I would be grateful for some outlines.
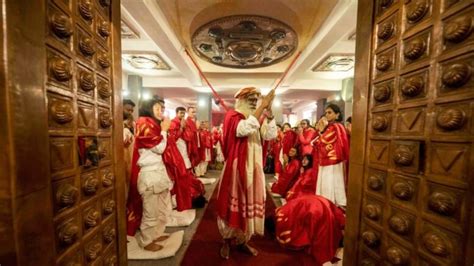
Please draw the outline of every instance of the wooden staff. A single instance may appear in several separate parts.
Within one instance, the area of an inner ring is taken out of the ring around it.
[[[272,90],[276,90],[281,83],[285,78],[290,69],[292,68],[294,64],[301,54],[301,51],[299,51],[296,56],[295,56],[290,64],[279,79],[278,80],[276,84]]]
[[[194,65],[197,69],[200,75],[204,80],[210,88],[214,96],[219,102],[223,107],[226,110],[224,111],[229,111],[229,108],[227,107],[222,99],[217,93],[204,74],[197,63],[190,54],[186,48],[185,51],[189,58],[190,58]]]

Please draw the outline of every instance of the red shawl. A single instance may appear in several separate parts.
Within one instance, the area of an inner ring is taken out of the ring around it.
[[[248,147],[248,137],[237,137],[236,134],[238,125],[240,121],[246,119],[244,115],[232,109],[231,111],[227,112],[224,120],[223,139],[223,145],[222,149],[226,162],[220,183],[217,200],[217,208],[218,216],[225,221],[231,227],[240,229],[245,232],[246,228],[246,220],[241,213],[231,211],[230,207],[231,203],[230,197],[231,193],[231,189],[230,185],[232,181],[233,175],[232,168],[235,160],[237,160],[237,172],[240,185],[238,189],[242,190],[247,187],[246,166]],[[242,199],[238,199],[237,206],[241,206]],[[243,191],[241,194],[246,195]]]
[[[341,210],[328,200],[320,196],[314,195],[305,195],[291,201],[276,210],[276,236],[279,243],[286,247],[293,249],[303,249],[315,259],[316,265],[320,265],[333,259],[336,254],[342,235],[342,229],[344,228],[345,218]]]
[[[134,236],[136,231],[140,225],[142,214],[142,200],[137,188],[138,175],[141,168],[137,164],[139,158],[139,154],[138,150],[142,148],[149,149],[159,144],[163,138],[161,135],[161,127],[153,118],[147,117],[139,117],[136,124],[135,140],[132,158],[132,165],[130,181],[130,185],[127,203],[127,235]]]
[[[168,172],[171,175],[175,176],[175,179],[178,179],[178,185],[174,186],[171,192],[174,196],[176,193],[177,205],[177,210],[180,211],[191,208],[189,204],[195,198],[201,195],[204,195],[205,191],[203,184],[194,175],[191,169],[187,169],[181,154],[177,147],[176,142],[179,138],[183,139],[185,135],[184,130],[181,130],[181,121],[176,116],[171,122],[170,128],[168,134],[168,142],[172,142],[174,151],[173,155],[168,158],[164,158],[165,161],[169,162],[170,166],[167,166]]]
[[[314,138],[316,136],[316,132],[313,128],[309,127],[309,128],[304,129],[302,134],[298,135],[298,138],[300,146],[300,155],[303,156],[307,154],[311,154],[312,153],[312,149],[311,142]]]
[[[284,170],[280,173],[278,180],[272,185],[271,190],[274,193],[280,194],[281,196],[285,197],[288,191],[293,185],[296,181],[297,180],[300,169],[300,161],[296,159],[292,159],[287,165]]]
[[[322,166],[333,165],[337,164],[341,162],[345,162],[346,169],[348,169],[349,153],[349,142],[347,137],[347,133],[345,128],[342,124],[337,122],[332,122],[334,123],[330,123],[325,131],[317,141],[317,146],[319,158],[319,165]],[[346,188],[347,186],[347,175],[346,173],[345,178]]]
[[[343,161],[347,161],[349,157],[349,147],[347,135],[346,131],[343,125],[337,122],[335,123],[330,123],[325,131],[318,140],[317,142],[319,154],[319,164],[322,166],[333,165],[339,163]]]
[[[175,117],[175,118],[171,120],[171,122],[169,130],[168,135],[173,136],[175,140],[179,140],[178,139],[183,137],[183,131],[181,128],[181,120],[177,117]]]
[[[283,154],[289,155],[288,154],[290,149],[296,146],[297,139],[297,135],[294,131],[290,129],[290,130],[283,133],[282,144]]]
[[[289,201],[293,199],[297,198],[303,195],[309,194],[314,195],[316,191],[317,177],[317,169],[312,168],[308,168],[310,169],[306,169],[303,173],[302,172],[295,183],[291,188],[286,195],[286,200]]]
[[[132,165],[129,191],[127,205],[127,235],[134,236],[141,223],[142,211],[142,200],[137,188],[138,176],[140,168],[137,164],[139,157],[138,149],[149,149],[159,144],[163,138],[161,135],[161,127],[153,118],[147,117],[140,117],[137,122],[135,137],[135,141],[132,160]],[[177,148],[173,139],[168,138],[166,148],[162,156],[169,176],[174,182],[174,189],[179,210],[191,209],[191,200],[189,196],[189,184],[186,177],[186,170],[182,159]]]
[[[180,153],[176,144],[176,140],[173,135],[169,135],[167,142],[167,147],[163,155],[163,160],[167,170],[167,172],[171,179],[174,180],[174,185],[171,193],[176,196],[177,211],[181,211],[192,208],[191,185],[194,177],[192,173],[187,170],[183,159],[181,153]]]
[[[217,145],[218,142],[222,148],[222,140],[221,135],[218,131],[217,129],[213,129],[212,134],[212,142],[213,146]],[[215,163],[216,155],[217,157],[216,149],[211,149],[211,153],[212,157],[211,161],[214,163]]]
[[[200,130],[199,133],[200,143],[199,152],[200,160],[201,162],[206,160],[206,149],[212,149],[212,138],[211,133],[207,130]]]
[[[187,145],[187,149],[190,160],[193,167],[199,164],[200,161],[198,149],[198,132],[195,121],[189,117],[187,118],[186,119],[186,126],[183,133],[183,138],[185,141]]]
[[[220,144],[222,148],[222,138],[221,134],[218,130],[214,130],[212,134],[213,144],[213,145],[217,145],[217,143],[221,143]]]

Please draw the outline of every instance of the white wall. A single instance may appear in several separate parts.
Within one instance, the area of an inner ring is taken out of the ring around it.
[[[121,90],[126,90],[128,85],[128,73],[124,72],[122,72],[122,85],[121,83],[122,87]]]

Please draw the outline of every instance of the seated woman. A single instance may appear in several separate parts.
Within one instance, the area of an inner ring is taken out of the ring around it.
[[[300,174],[296,182],[286,194],[286,200],[289,201],[298,197],[302,195],[309,194],[314,195],[316,190],[317,174],[317,170],[313,166],[313,156],[308,154],[303,157],[302,162],[302,166],[300,170]]]
[[[290,201],[285,205],[277,209],[275,214],[276,222],[275,227],[277,240],[283,246],[292,249],[303,249],[315,259],[316,265],[321,265],[329,261],[333,261],[343,235],[342,232],[345,223],[345,219],[341,210],[328,200],[320,196],[307,194]]]
[[[297,180],[300,168],[300,163],[297,157],[297,151],[295,148],[291,148],[289,152],[289,156],[284,155],[284,160],[282,168],[283,169],[279,175],[278,180],[272,185],[271,192],[279,194],[284,198],[288,191],[293,185]]]
[[[139,112],[139,116],[136,126],[135,142],[132,163],[132,170],[128,200],[127,205],[127,233],[131,236],[136,236],[139,246],[149,251],[158,251],[164,247],[159,243],[167,238],[164,233],[168,217],[171,210],[171,199],[170,190],[173,184],[168,175],[167,170],[163,161],[163,154],[167,145],[167,132],[170,126],[170,120],[163,117],[164,105],[164,100],[155,97],[142,103]],[[136,234],[139,227],[141,232]]]

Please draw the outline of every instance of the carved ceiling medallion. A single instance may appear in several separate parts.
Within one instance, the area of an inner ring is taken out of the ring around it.
[[[205,60],[217,65],[225,67],[238,68],[254,68],[263,67],[277,63],[287,58],[294,53],[298,44],[297,36],[295,31],[287,25],[277,20],[268,17],[249,15],[237,15],[220,18],[210,22],[202,26],[194,32],[192,39],[193,48],[196,54]]]

